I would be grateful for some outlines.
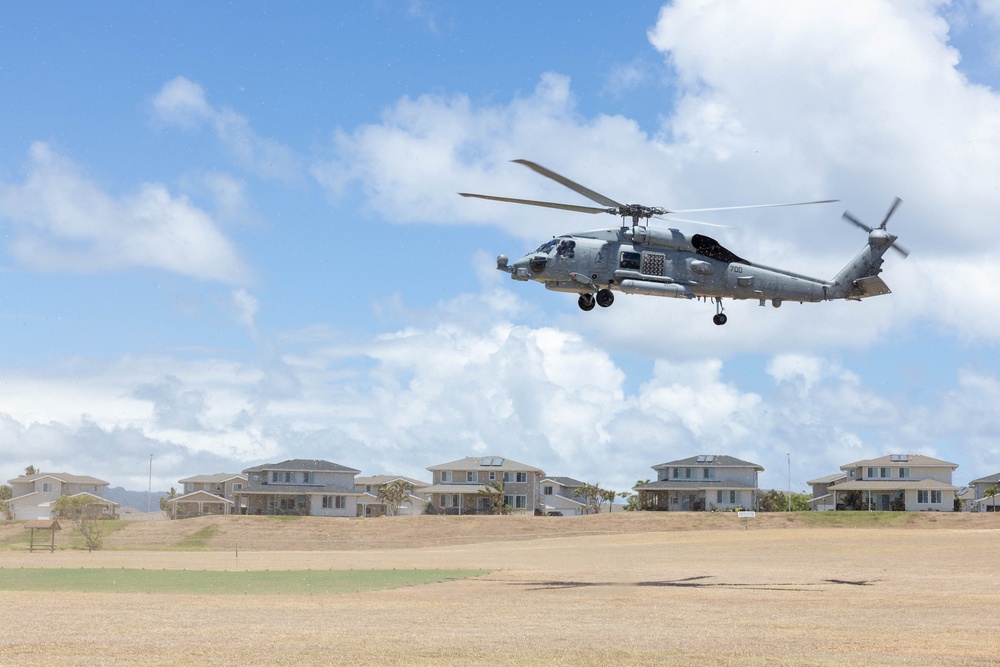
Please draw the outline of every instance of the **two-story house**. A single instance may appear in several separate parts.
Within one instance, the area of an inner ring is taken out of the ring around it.
[[[991,475],[974,480],[968,485],[972,490],[972,498],[970,504],[972,511],[985,512],[997,512],[1000,505],[1000,498],[995,494],[987,494],[987,489],[1000,489],[1000,473]]]
[[[952,474],[959,465],[923,455],[903,454],[891,454],[879,458],[857,461],[840,466],[843,475],[835,475],[813,481],[828,480],[825,485],[813,485],[813,505],[815,509],[894,511],[952,511],[957,487],[952,485]],[[816,498],[817,489],[823,494]]]
[[[762,466],[726,455],[699,455],[652,466],[658,475],[656,480],[632,488],[639,496],[639,508],[643,510],[666,511],[705,511],[755,507],[758,488],[758,474],[764,470]]]
[[[380,490],[388,485],[399,482],[409,485],[410,489],[403,500],[398,509],[399,515],[423,514],[428,498],[422,490],[428,486],[426,482],[403,476],[393,475],[375,475],[355,478],[355,490],[361,494],[358,499],[358,516],[366,516],[373,517],[387,514],[387,508],[379,497]]]
[[[541,509],[547,516],[576,516],[590,513],[586,501],[579,491],[585,484],[580,481],[569,477],[547,476],[540,481],[541,493]]]
[[[9,511],[13,519],[26,520],[53,519],[51,513],[54,502],[62,495],[75,496],[84,495],[92,497],[94,504],[100,505],[103,512],[110,517],[116,516],[118,504],[103,498],[104,492],[110,483],[93,477],[61,473],[37,473],[8,480],[11,486],[11,497],[7,502]]]
[[[811,497],[808,502],[812,510],[819,511],[829,511],[835,509],[834,496],[830,491],[831,488],[842,482],[848,481],[848,476],[846,472],[838,472],[806,482],[811,488]]]
[[[357,516],[357,500],[360,495],[355,489],[355,477],[360,471],[327,461],[311,459],[294,459],[276,463],[266,464],[246,469],[242,471],[247,480],[244,490],[234,492],[237,512],[255,515],[286,515],[352,517]]]
[[[446,514],[489,514],[492,510],[490,498],[484,493],[489,485],[496,489],[498,480],[503,483],[503,503],[511,508],[516,514],[529,514],[540,508],[540,483],[544,475],[542,470],[507,458],[496,456],[470,457],[426,468],[433,474],[432,485],[421,490],[431,497],[431,502],[436,511]]]
[[[168,501],[168,505],[171,516],[175,518],[184,518],[211,514],[215,515],[219,514],[226,515],[232,513],[235,507],[235,494],[243,489],[248,481],[245,475],[230,473],[219,473],[208,475],[198,475],[179,480],[183,490],[183,494]]]

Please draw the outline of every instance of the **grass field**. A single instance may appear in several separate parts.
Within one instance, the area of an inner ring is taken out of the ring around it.
[[[318,572],[417,570],[486,571],[478,576],[378,590],[336,593],[317,589],[280,595],[246,591],[199,593],[4,590],[5,621],[0,636],[0,665],[101,664],[168,665],[197,662],[291,665],[358,664],[454,665],[483,664],[646,665],[978,665],[994,663],[1000,646],[1000,577],[996,576],[1000,539],[1000,517],[989,515],[856,515],[834,521],[813,515],[759,516],[747,525],[728,515],[621,515],[572,518],[496,517],[405,517],[371,520],[269,520],[258,517],[211,518],[124,526],[111,535],[109,549],[92,553],[72,549],[30,554],[15,545],[16,526],[0,525],[0,567],[9,572],[21,567],[66,572],[79,568],[127,571],[141,580],[156,571],[203,571],[214,577],[275,572],[286,581]],[[249,547],[232,549],[235,530]]]

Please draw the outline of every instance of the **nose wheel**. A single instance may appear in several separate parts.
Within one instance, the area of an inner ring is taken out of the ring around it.
[[[728,318],[723,312],[722,299],[717,297],[715,301],[717,312],[713,319],[713,323],[720,326],[726,324]]]

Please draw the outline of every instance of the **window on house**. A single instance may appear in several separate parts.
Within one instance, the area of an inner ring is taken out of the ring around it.
[[[452,481],[452,475],[451,471],[441,471],[441,483],[448,483]]]
[[[314,480],[314,473],[304,472],[303,475],[303,484],[311,484]]]
[[[494,471],[490,471],[489,474],[489,481],[495,481],[496,479],[496,472]]]
[[[504,504],[512,507],[516,509],[526,509],[526,495],[504,495]]]
[[[284,481],[287,485],[288,484],[292,483],[293,479],[293,473],[289,472],[285,472],[284,475]]]
[[[543,487],[543,494],[546,495],[553,495],[553,486],[549,485]]]
[[[503,472],[503,481],[506,483],[513,482],[514,480],[514,473],[509,472],[505,472],[504,474]]]
[[[680,473],[679,468],[673,468],[673,478],[675,479],[680,477]]]
[[[519,483],[526,483],[527,481],[527,473],[525,472],[520,472],[516,473],[516,481]]]
[[[737,504],[739,497],[739,492],[735,490],[729,490],[729,502],[732,504]]]
[[[474,483],[478,483],[478,471],[467,471],[467,482]]]
[[[275,471],[272,471],[272,477],[271,481],[274,483],[278,483],[280,480],[280,476],[279,472]]]
[[[703,479],[715,479],[715,468],[703,468]]]
[[[880,478],[887,478],[891,477],[891,472],[890,468],[884,467],[883,467],[879,469],[879,474]]]
[[[48,492],[52,492],[53,488],[53,487],[52,483],[47,482],[42,484],[42,491],[48,493]]]
[[[335,509],[346,509],[346,496],[335,496]]]
[[[850,471],[849,469],[848,475],[850,479],[855,479],[856,477],[856,471],[855,469],[851,469]]]
[[[721,490],[717,490],[716,497],[716,502],[720,504],[724,502],[723,499],[723,493],[725,493]]]
[[[233,491],[240,491],[244,488],[242,483],[237,482],[233,484]]]
[[[930,492],[931,498],[931,503],[941,504],[942,500],[942,492],[938,490]]]
[[[910,469],[908,468],[899,468],[899,478],[904,479],[908,479],[910,476]]]
[[[868,469],[867,467],[867,477],[870,478],[875,478],[877,469],[873,467],[869,467]]]
[[[928,503],[928,492],[923,490],[918,490],[917,495],[917,503]]]
[[[692,478],[692,469],[690,468],[685,468],[684,471],[684,476],[687,480],[688,479]]]
[[[250,482],[253,483],[257,483],[259,480],[259,474],[257,473],[251,473],[250,476]]]

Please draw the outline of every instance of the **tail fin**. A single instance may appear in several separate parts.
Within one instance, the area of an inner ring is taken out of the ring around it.
[[[886,231],[887,222],[902,201],[897,196],[878,227],[870,227],[846,211],[843,215],[844,219],[868,232],[868,244],[833,280],[833,285],[828,291],[829,299],[857,299],[891,293],[891,291],[878,275],[881,271],[884,254],[892,247],[905,257],[910,253],[896,242],[898,237]]]
[[[896,237],[879,228],[869,231],[869,242],[855,258],[840,271],[832,281],[833,285],[828,292],[830,299],[859,299],[891,293],[890,289],[879,276],[883,262],[883,256],[893,244]]]

